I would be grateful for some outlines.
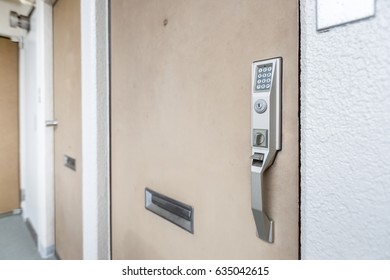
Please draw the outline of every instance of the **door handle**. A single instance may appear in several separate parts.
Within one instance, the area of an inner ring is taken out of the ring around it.
[[[264,154],[260,153],[256,153],[251,156],[252,161],[251,168],[251,197],[252,211],[254,218],[258,237],[268,242],[273,243],[273,221],[269,219],[263,208],[264,202],[263,190]]]
[[[56,127],[58,125],[58,121],[56,120],[48,120],[45,122],[47,128],[48,127]]]
[[[263,180],[264,172],[273,164],[277,151],[281,150],[281,89],[282,57],[253,62],[252,69],[251,122],[252,153],[251,160],[251,206],[258,237],[263,240],[270,243],[274,243],[274,222],[266,213],[264,207],[264,185]]]

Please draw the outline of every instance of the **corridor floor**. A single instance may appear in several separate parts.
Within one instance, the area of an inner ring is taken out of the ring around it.
[[[25,224],[21,215],[9,215],[11,216],[0,217],[0,260],[40,260],[42,259],[39,254],[32,238]]]

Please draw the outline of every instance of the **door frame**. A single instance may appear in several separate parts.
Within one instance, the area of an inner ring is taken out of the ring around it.
[[[30,17],[33,32],[20,37],[19,67],[20,71],[20,81],[19,89],[20,101],[19,105],[20,115],[20,177],[21,189],[25,190],[26,196],[24,200],[21,204],[23,211],[23,218],[29,219],[32,230],[36,232],[38,250],[42,258],[47,258],[54,254],[55,249],[54,240],[54,198],[53,175],[53,129],[48,129],[45,125],[45,121],[53,117],[53,98],[52,89],[53,85],[52,74],[52,6],[44,1],[37,1],[36,6]],[[34,163],[34,169],[35,175],[34,188],[26,183],[34,179],[29,177],[27,169],[31,168],[26,153],[28,138],[31,135],[26,135],[27,131],[27,118],[35,117],[35,127],[37,140],[35,148],[38,156]],[[27,80],[30,77],[26,71],[35,69],[36,87],[28,89],[26,88]],[[27,104],[27,100],[28,90],[37,92],[38,100],[35,100],[33,104]],[[36,49],[26,51],[25,36],[29,36],[35,46],[36,44]],[[35,116],[28,116],[26,113],[27,106],[34,106],[36,110]],[[34,214],[34,221],[30,221],[31,209],[33,209]],[[28,52],[29,59],[25,56]]]

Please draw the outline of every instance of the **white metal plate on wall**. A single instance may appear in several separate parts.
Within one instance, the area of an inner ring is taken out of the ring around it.
[[[317,30],[319,31],[329,29],[329,28],[364,19],[371,17],[375,15],[375,0],[317,0]]]

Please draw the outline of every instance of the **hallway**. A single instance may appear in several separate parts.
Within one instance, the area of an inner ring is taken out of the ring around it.
[[[35,244],[33,239],[26,226],[21,215],[12,215],[0,217],[0,260],[42,260],[38,252]],[[56,259],[55,257],[51,257],[52,260]]]
[[[112,260],[262,259],[345,260],[390,259],[390,94],[390,35],[390,0],[304,0],[300,1],[232,0],[190,0],[186,1],[132,0],[0,0],[0,260]]]

